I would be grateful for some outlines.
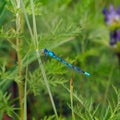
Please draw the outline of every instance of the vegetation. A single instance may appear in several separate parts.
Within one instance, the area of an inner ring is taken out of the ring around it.
[[[101,0],[97,1],[93,0],[4,0],[0,0],[0,120],[7,120],[8,116],[12,120],[84,120],[120,120],[120,69],[119,58],[116,54],[116,52],[109,44],[109,34],[110,30],[104,22],[104,16],[102,12],[104,7],[109,8],[110,3],[117,8],[120,4],[120,0]],[[55,52],[57,56],[58,56],[72,64],[73,64],[90,73],[92,75],[88,77],[69,68],[60,62],[50,57],[43,54],[42,49],[45,48]]]

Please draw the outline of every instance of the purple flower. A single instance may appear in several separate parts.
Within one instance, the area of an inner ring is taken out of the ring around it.
[[[120,16],[120,5],[117,10],[117,12]]]
[[[113,30],[115,31],[111,31],[110,34],[110,45],[114,45],[118,42],[120,42],[120,30]]]
[[[103,9],[103,13],[105,18],[104,19],[106,23],[106,24],[111,25],[115,23],[119,23],[120,21],[120,5],[116,11],[112,5],[110,5],[109,11],[105,8]]]

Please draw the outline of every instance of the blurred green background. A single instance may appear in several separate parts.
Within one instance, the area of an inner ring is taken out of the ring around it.
[[[92,75],[89,78],[82,74],[68,68],[63,64],[48,56],[41,54],[42,64],[44,65],[47,77],[59,117],[60,120],[120,120],[120,92],[119,94],[120,86],[120,66],[119,61],[114,50],[110,47],[109,42],[109,31],[108,27],[104,24],[104,17],[102,11],[104,7],[109,8],[111,3],[116,9],[120,4],[119,0],[48,0],[35,0],[34,2],[38,39],[38,47],[40,50],[46,48],[49,50],[54,51],[56,55],[88,72]],[[11,116],[14,120],[18,119],[16,114],[18,114],[18,96],[19,96],[16,82],[18,78],[17,74],[18,64],[16,53],[16,40],[15,40],[17,36],[21,39],[20,47],[20,51],[22,62],[22,66],[24,81],[27,81],[27,112],[28,120],[51,120],[56,119],[54,115],[53,109],[50,100],[42,75],[35,53],[35,48],[31,38],[29,30],[22,9],[20,11],[23,28],[20,34],[17,35],[15,30],[16,29],[15,20],[16,8],[15,10],[14,5],[15,1],[11,2],[11,0],[0,0],[0,92],[0,104],[1,120],[5,114]],[[29,0],[25,0],[24,2],[26,13],[27,13],[32,30],[34,31],[34,27],[32,19],[32,12],[30,2]],[[75,119],[71,114],[71,109],[70,92],[70,81],[73,81],[73,103]],[[7,97],[9,93],[12,97]]]

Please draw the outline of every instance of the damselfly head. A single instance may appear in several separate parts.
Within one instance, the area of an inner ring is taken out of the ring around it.
[[[49,51],[45,48],[41,50],[41,53],[47,55],[49,55]]]

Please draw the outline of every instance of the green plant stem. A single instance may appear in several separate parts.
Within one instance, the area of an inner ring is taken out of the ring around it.
[[[52,95],[48,82],[45,72],[44,66],[43,65],[41,61],[40,55],[37,49],[36,52],[38,59],[39,65],[41,69],[41,70],[44,80],[47,90],[49,94],[49,95],[52,105],[56,118],[56,120],[58,120],[58,116],[56,108]]]
[[[20,52],[20,41],[19,37],[17,37],[16,40],[17,52],[18,66],[18,77],[19,75],[18,79],[19,78],[17,82],[18,84],[19,99],[20,111],[20,120],[24,120],[24,110],[23,97],[24,97],[23,94],[23,89],[24,89],[23,85],[22,74],[22,64]],[[21,29],[21,16],[19,12],[20,6],[20,0],[16,0],[16,7],[18,11],[16,14],[16,31],[17,35],[19,36]]]
[[[44,79],[44,82],[46,86],[48,92],[52,105],[56,118],[58,120],[58,116],[54,101],[52,95],[49,85],[45,72],[44,67],[41,61],[40,55],[38,51],[38,39],[37,30],[35,16],[34,5],[33,0],[30,0],[32,10],[33,22],[33,36],[34,34],[33,38],[35,39],[32,39],[36,49],[36,53],[38,60],[41,71]]]
[[[70,84],[70,96],[71,104],[72,116],[72,120],[75,120],[74,110],[73,105],[73,79],[71,77]]]
[[[28,66],[26,69],[26,79],[24,85],[24,120],[27,120],[27,76]]]
[[[24,120],[24,110],[23,97],[23,91],[24,87],[23,86],[23,82],[22,82],[18,83],[18,85],[19,97],[20,111],[20,120]]]

